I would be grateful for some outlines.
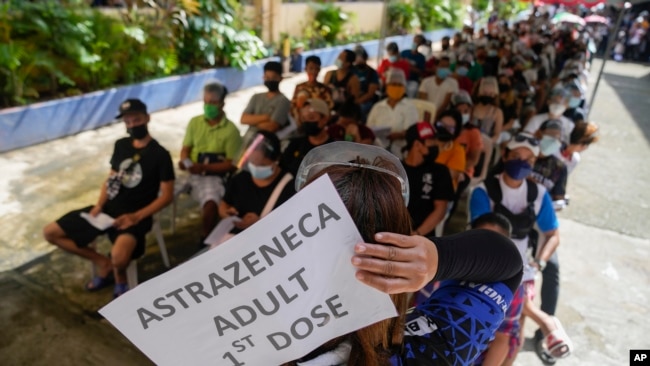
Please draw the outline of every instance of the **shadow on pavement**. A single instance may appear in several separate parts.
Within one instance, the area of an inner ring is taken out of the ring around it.
[[[650,100],[650,72],[642,77],[638,78],[605,72],[603,72],[603,79],[610,85],[638,126],[643,132],[647,141],[650,143],[650,103],[647,102]]]

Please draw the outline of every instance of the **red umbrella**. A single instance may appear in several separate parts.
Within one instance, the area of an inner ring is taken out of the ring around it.
[[[606,18],[602,16],[598,15],[590,15],[584,18],[584,20],[588,23],[598,23],[605,24],[605,25],[609,24],[609,20]]]

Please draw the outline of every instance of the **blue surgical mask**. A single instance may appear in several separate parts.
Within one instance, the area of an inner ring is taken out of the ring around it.
[[[561,146],[561,142],[557,139],[547,135],[543,135],[540,141],[540,151],[542,155],[547,156],[551,156],[555,154],[560,151]]]
[[[572,97],[569,99],[568,106],[570,108],[575,108],[579,107],[580,103],[581,103],[582,99],[578,97]]]
[[[335,62],[335,66],[340,69],[341,67],[342,69],[343,63],[340,59],[336,59]]]
[[[391,63],[395,63],[398,59],[398,56],[394,55],[392,55],[388,57],[388,59]]]
[[[498,51],[496,50],[488,50],[487,55],[489,57],[496,57],[498,55]]]
[[[526,161],[518,159],[509,160],[504,163],[504,170],[506,174],[515,180],[523,180],[532,172],[532,168],[530,164]]]
[[[465,76],[467,75],[469,70],[468,69],[467,67],[461,66],[456,69],[456,72],[458,75]]]
[[[265,166],[257,166],[250,162],[248,162],[247,167],[253,178],[260,179],[265,179],[270,177],[273,173],[274,169],[273,170],[273,165]]]
[[[450,72],[449,68],[438,68],[437,71],[437,75],[440,79],[444,79],[448,77],[450,73]]]

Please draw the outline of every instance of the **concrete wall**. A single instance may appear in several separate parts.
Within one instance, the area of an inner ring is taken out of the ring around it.
[[[309,3],[281,3],[281,0],[257,0],[255,5],[244,5],[244,15],[250,28],[255,28],[267,26],[271,29],[262,29],[262,37],[265,42],[276,42],[280,40],[280,34],[286,33],[293,37],[301,37],[304,33],[304,28],[312,22],[314,15],[314,10]],[[352,33],[380,32],[383,2],[336,2],[335,5],[351,15],[345,30]]]

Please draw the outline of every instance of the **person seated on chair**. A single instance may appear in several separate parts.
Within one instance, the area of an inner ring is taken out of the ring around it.
[[[357,45],[354,50],[356,55],[355,72],[360,82],[360,95],[355,102],[361,106],[361,121],[365,124],[368,115],[372,107],[378,100],[377,92],[379,89],[379,76],[376,70],[367,64],[368,56],[367,52],[361,45]]]
[[[354,68],[354,63],[356,60],[356,55],[353,51],[346,49],[341,52],[335,62],[337,69],[327,72],[324,78],[324,83],[330,87],[332,93],[332,97],[334,101],[334,112],[338,111],[342,104],[348,101],[356,102],[356,100],[361,95],[360,82]]]
[[[380,144],[387,148],[398,157],[402,157],[402,149],[405,145],[404,135],[407,128],[418,121],[418,111],[416,107],[406,96],[406,76],[402,70],[398,69],[390,69],[386,74],[386,91],[387,97],[374,105],[370,112],[367,122],[367,126],[371,128],[376,132],[381,129],[391,129],[388,133],[382,136],[377,136]]]
[[[326,102],[320,99],[313,98],[306,101],[300,111],[300,117],[302,121],[301,129],[304,135],[291,139],[288,145],[283,152],[279,162],[282,168],[295,175],[305,155],[313,148],[333,141],[329,134],[327,125],[331,117],[331,114]]]
[[[269,61],[264,66],[264,85],[269,91],[253,95],[243,113],[241,119],[241,124],[250,126],[244,136],[244,141],[247,142],[260,130],[272,132],[276,132],[289,124],[288,120],[291,103],[279,90],[279,85],[282,79],[282,64],[275,61]]]
[[[585,151],[592,143],[596,142],[599,138],[598,134],[599,128],[596,124],[592,122],[578,121],[575,125],[575,127],[571,134],[570,143],[564,147],[556,156],[561,159],[566,166],[569,174],[574,170],[580,161],[581,157],[581,153]]]
[[[334,124],[329,126],[328,129],[329,134],[332,140],[337,141],[348,141],[366,144],[373,144],[375,140],[375,135],[371,129],[361,123],[360,117],[361,113],[361,109],[360,106],[350,101],[348,101],[339,108],[337,115],[337,122]]]
[[[563,115],[567,108],[568,104],[569,95],[567,91],[564,87],[557,87],[550,91],[547,103],[548,105],[548,112],[535,115],[523,126],[523,131],[527,132],[531,134],[535,134],[543,123],[548,120],[555,119],[560,120],[562,127],[562,131],[561,142],[568,144],[570,140],[570,135],[574,127],[574,122]]]
[[[456,65],[455,70],[452,76],[458,83],[459,90],[463,90],[470,94],[472,93],[473,89],[473,81],[466,76],[471,65],[469,61],[464,60],[460,60]]]
[[[420,81],[424,74],[426,61],[425,56],[418,51],[418,47],[426,43],[426,40],[422,34],[419,34],[414,36],[412,45],[410,49],[404,50],[400,53],[401,58],[410,64],[409,75],[407,86],[407,94],[409,98],[416,98]]]
[[[245,169],[232,176],[229,180],[225,195],[219,205],[219,214],[222,219],[231,216],[239,216],[242,220],[235,223],[231,233],[236,234],[246,229],[277,207],[287,201],[295,192],[293,176],[278,165],[281,154],[279,138],[274,134],[267,131],[259,131],[242,157],[239,165]]]
[[[472,123],[480,128],[481,132],[491,138],[495,145],[500,137],[504,122],[503,113],[499,105],[499,91],[497,78],[493,77],[483,77],[479,82],[477,96],[477,102],[473,109]]]
[[[218,83],[210,83],[205,85],[203,94],[204,102],[204,113],[191,119],[187,127],[180,156],[179,168],[190,173],[189,182],[193,198],[199,203],[202,210],[202,224],[199,245],[203,246],[203,241],[215,226],[218,218],[218,205],[225,193],[224,180],[228,174],[236,169],[233,161],[240,152],[242,141],[239,131],[232,121],[228,120],[223,110],[227,91],[226,87]]]
[[[138,99],[128,99],[120,105],[118,118],[123,119],[130,137],[119,139],[115,144],[110,163],[111,167],[108,179],[101,187],[98,201],[95,205],[72,211],[44,227],[43,234],[47,241],[66,251],[91,261],[97,267],[97,274],[84,287],[89,291],[96,291],[115,282],[114,297],[119,296],[128,290],[127,280],[125,271],[132,259],[137,259],[145,253],[145,236],[152,226],[152,215],[172,202],[175,176],[170,153],[149,134],[147,126],[150,119],[146,105]],[[110,258],[98,253],[88,246],[98,236],[106,233],[113,244]],[[101,212],[115,219],[112,225],[106,229],[100,229],[91,224],[84,216],[97,217]]]
[[[541,310],[550,315],[554,315],[559,294],[559,265],[557,249],[560,243],[559,224],[549,193],[543,186],[528,179],[540,151],[539,142],[533,135],[521,132],[508,142],[503,158],[504,168],[502,173],[488,176],[485,181],[474,188],[470,194],[468,206],[470,223],[487,212],[495,212],[506,216],[512,225],[512,239],[519,249],[525,267],[523,281],[534,281],[536,268],[543,273]],[[533,263],[529,263],[526,252],[529,246],[536,247]],[[544,239],[537,243],[535,225],[540,229]],[[539,341],[543,342],[543,331],[539,331]]]
[[[414,235],[428,236],[433,234],[435,229],[444,219],[447,212],[448,204],[454,197],[454,191],[451,176],[448,169],[443,165],[435,162],[438,154],[438,147],[435,143],[433,127],[427,122],[420,122],[409,127],[406,131],[406,145],[404,149],[407,153],[402,163],[408,177],[410,197],[408,208],[412,221],[412,228]]]
[[[536,136],[539,140],[540,153],[533,167],[533,170],[529,178],[545,187],[554,201],[563,201],[565,198],[568,173],[566,165],[556,156],[560,151],[562,144],[560,141],[562,134],[562,125],[560,120],[549,120],[542,124],[536,134]],[[560,205],[558,208],[564,207]]]
[[[457,80],[451,77],[450,64],[449,58],[445,57],[442,57],[437,64],[436,75],[423,79],[420,85],[418,95],[419,99],[427,100],[436,105],[438,113],[437,119],[438,117],[448,107],[452,95],[458,92],[459,88]]]
[[[462,130],[462,118],[460,113],[455,110],[448,110],[443,112],[437,122],[433,125],[435,132],[435,143],[438,147],[438,156],[435,162],[445,166],[449,169],[452,179],[454,190],[457,190],[459,184],[463,178],[463,174],[466,168],[466,157],[464,148],[457,140]]]
[[[314,98],[324,100],[330,109],[334,107],[334,103],[332,99],[331,90],[327,85],[320,83],[317,79],[321,69],[321,58],[313,55],[306,58],[305,65],[305,70],[308,79],[307,81],[296,85],[291,102],[291,115],[295,120],[298,128],[300,128],[300,110],[303,106],[306,100]]]
[[[377,68],[378,73],[380,78],[385,86],[389,83],[387,77],[389,70],[394,69],[399,69],[403,71],[406,79],[408,79],[410,72],[410,63],[400,57],[399,48],[395,42],[391,42],[386,46],[386,50],[387,58],[383,59]]]
[[[520,319],[523,314],[530,317],[540,326],[546,339],[546,348],[542,357],[547,361],[551,358],[564,358],[572,352],[572,343],[558,319],[543,312],[532,302],[535,294],[533,280],[525,281],[519,286],[507,311],[504,320],[496,331],[494,339],[475,363],[475,365],[491,366],[512,365],[523,342],[523,334]],[[512,227],[510,221],[502,214],[491,212],[480,216],[471,222],[471,228],[492,230],[510,238]]]

